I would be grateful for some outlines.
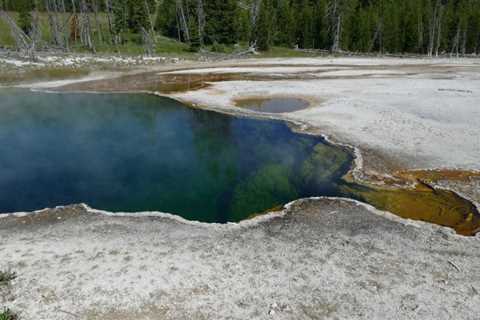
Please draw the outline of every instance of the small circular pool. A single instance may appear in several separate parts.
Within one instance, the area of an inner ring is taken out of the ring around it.
[[[293,112],[305,109],[309,107],[310,103],[304,99],[296,98],[288,98],[274,97],[272,98],[241,98],[236,101],[236,106],[247,109],[260,112],[271,113],[286,113]]]

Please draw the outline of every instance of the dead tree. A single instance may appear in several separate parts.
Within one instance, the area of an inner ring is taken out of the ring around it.
[[[147,14],[149,20],[150,30],[149,30],[152,35],[154,34],[154,22],[151,13],[150,7],[147,1],[148,0],[144,0],[144,4],[145,10]]]
[[[256,24],[260,9],[262,0],[254,0],[252,3],[250,10],[251,22],[252,30],[253,30]]]
[[[442,5],[441,0],[437,0],[433,10],[429,28],[429,43],[427,53],[429,57],[433,56],[434,49],[437,52],[436,48],[439,47],[439,43],[441,28],[441,20],[443,9]],[[437,54],[438,56],[438,51]]]
[[[438,58],[439,54],[439,49],[441,45],[442,26],[443,8],[444,8],[443,5],[439,7],[439,12],[437,20],[437,24],[436,41],[435,54]]]
[[[111,39],[112,45],[113,43],[116,47],[120,42],[120,38],[116,33],[114,29],[113,18],[112,19],[113,11],[111,1],[112,0],[105,0],[105,10],[107,18],[109,31]],[[118,52],[118,47],[117,50]]]
[[[342,14],[340,6],[340,0],[332,0],[329,5],[327,9],[327,16],[331,22],[329,26],[330,33],[332,34],[332,41],[331,52],[338,52],[341,50],[340,41],[341,43],[342,21]]]
[[[460,41],[461,27],[459,22],[457,25],[457,29],[455,35],[455,36],[452,42],[452,47],[450,52],[450,56],[451,56],[455,55],[458,59],[459,53]]]
[[[384,24],[384,4],[383,0],[382,0],[380,4],[380,11],[378,14],[378,19],[377,24],[374,35],[371,41],[370,42],[368,52],[372,52],[374,48],[376,43],[378,42],[379,49],[380,53],[383,53],[383,46]]]
[[[64,41],[63,42],[66,50],[69,51],[69,23],[71,16],[72,15],[67,15],[65,3],[65,0],[58,0],[59,2],[59,8],[61,13],[64,18],[64,20],[62,24],[61,23],[61,28],[60,30],[64,39]]]
[[[253,0],[253,1],[250,8],[250,18],[251,30],[256,30],[256,27],[259,14],[262,0]],[[249,46],[252,47],[252,46],[256,47],[256,38],[255,33],[254,31],[251,35],[250,43]]]
[[[424,26],[423,17],[420,10],[417,13],[417,21],[418,25],[417,32],[418,37],[417,48],[422,52],[423,52],[424,44]]]
[[[40,17],[38,8],[39,8],[37,0],[33,0],[34,6],[34,10],[32,14],[32,29],[30,33],[30,37],[35,47],[37,47],[40,43],[42,38],[40,26]]]
[[[62,34],[58,14],[58,5],[56,0],[45,0],[45,8],[47,12],[50,28],[53,39],[54,44],[61,49],[65,49],[64,38]]]
[[[190,42],[190,33],[189,31],[187,18],[185,14],[185,12],[182,0],[176,0],[176,6],[177,20],[179,24],[179,30],[181,30],[183,35],[183,38],[185,42]]]
[[[154,23],[152,17],[150,7],[148,4],[147,0],[144,0],[144,4],[145,10],[149,19],[149,23],[150,27],[148,33],[147,31],[143,26],[141,29],[143,42],[145,47],[145,53],[149,56],[153,55],[155,49],[156,43],[154,27]]]
[[[82,45],[86,47],[94,53],[96,52],[95,45],[94,47],[94,42],[92,40],[92,31],[91,24],[88,12],[88,7],[86,1],[87,0],[80,0],[80,5],[79,9],[80,13],[80,38]]]
[[[457,30],[453,42],[451,51],[451,55],[456,55],[456,57],[460,57],[460,53],[464,56],[466,52],[467,32],[467,28],[464,27],[463,30],[460,24],[460,22],[457,27]]]
[[[92,0],[92,5],[94,14],[95,26],[98,39],[99,43],[103,43],[103,34],[101,29],[101,25],[98,18],[99,13],[98,12],[98,5],[97,0]]]
[[[72,42],[76,42],[79,36],[79,21],[76,6],[75,0],[71,0],[72,12],[72,18],[70,22],[70,38]]]
[[[145,53],[148,56],[152,56],[154,52],[155,44],[154,40],[151,33],[147,31],[144,27],[141,27],[141,30]]]
[[[461,48],[461,52],[463,56],[466,54],[467,38],[467,28],[464,28],[463,33],[463,38]],[[480,38],[480,33],[478,38],[479,40]]]
[[[204,32],[206,20],[203,3],[203,0],[197,0],[197,16],[198,30],[198,34],[200,43],[203,47],[204,41]]]
[[[24,32],[17,24],[4,10],[0,10],[0,18],[8,25],[12,35],[15,40],[17,49],[24,55],[28,57],[34,61],[36,59],[35,54],[36,45],[35,41]]]

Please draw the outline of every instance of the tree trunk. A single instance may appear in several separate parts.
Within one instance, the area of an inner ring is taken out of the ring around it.
[[[440,56],[439,55],[439,51],[441,44],[442,26],[443,9],[443,5],[439,8],[439,12],[437,20],[437,29],[436,36],[437,38],[435,52],[436,57]]]
[[[423,18],[421,14],[422,13],[419,13],[417,19],[418,17],[418,26],[417,30],[418,34],[418,40],[417,45],[419,52],[423,53],[424,47],[424,29]]]
[[[377,41],[378,39],[379,45],[379,50],[382,54],[383,52],[383,18],[380,18],[378,22],[376,30],[374,35],[370,43],[368,51],[371,52],[373,51],[375,44]]]
[[[77,12],[76,7],[75,0],[71,0],[72,8],[72,19],[70,23],[70,38],[72,42],[76,42],[79,36],[79,24]]]
[[[116,34],[115,34],[112,16],[112,11],[111,0],[105,0],[105,10],[107,18],[109,31],[111,39],[111,43],[115,45],[116,47],[119,43],[119,40]]]
[[[204,37],[205,19],[205,15],[203,5],[203,0],[197,0],[197,11],[198,33],[200,44],[201,45],[205,44],[204,43]]]
[[[33,43],[33,47],[36,48],[37,46],[41,41],[41,36],[42,38],[40,27],[39,9],[38,0],[33,0],[34,6],[34,11],[32,17],[32,26],[31,39]]]
[[[438,17],[441,4],[441,0],[437,0],[433,11],[430,23],[429,32],[428,56],[433,56],[433,53],[435,45],[435,41],[437,32],[438,22]]]
[[[466,54],[467,37],[467,30],[468,29],[464,28],[463,33],[463,39],[462,43],[461,52],[463,56]]]
[[[148,4],[147,0],[144,0],[144,4],[147,15],[149,20],[150,28],[150,32],[153,37],[154,34],[154,22],[152,18],[150,7]]]
[[[339,52],[340,50],[340,42],[341,26],[342,18],[340,14],[337,18],[337,21],[335,29],[334,38],[331,50],[333,52]]]
[[[63,42],[63,38],[61,34],[58,19],[58,7],[56,1],[57,0],[45,0],[45,8],[47,12],[51,32],[53,37],[53,41],[55,45],[62,49],[66,49]]]
[[[183,1],[181,0],[177,0],[176,3],[177,15],[179,19],[180,27],[183,33],[183,38],[185,42],[190,42],[190,37],[187,19],[186,20],[185,12],[183,6]]]
[[[67,15],[65,3],[65,0],[59,0],[60,2],[60,11],[65,19],[64,23],[61,26],[60,30],[59,30],[63,36],[63,41],[65,49],[68,51],[70,50],[69,45],[69,36],[68,27],[70,19],[70,15],[68,18]]]
[[[99,43],[103,44],[103,34],[101,28],[101,24],[99,23],[98,16],[98,5],[97,0],[92,0],[92,5],[94,14],[95,26],[98,38]]]
[[[460,34],[460,21],[457,26],[457,30],[453,41],[451,50],[450,55],[452,56],[455,54],[458,59],[459,54],[459,50]]]
[[[90,20],[88,13],[88,8],[86,2],[86,0],[80,0],[80,35],[81,43],[95,54],[96,50],[92,39],[91,33],[92,35],[91,29],[92,31]]]
[[[250,40],[249,47],[254,48],[256,48],[257,44],[257,38],[255,30],[257,29],[257,22],[262,0],[253,0],[250,10],[250,14],[251,22],[250,20],[252,33],[250,36]]]
[[[16,23],[4,10],[0,10],[0,17],[9,27],[12,35],[15,40],[17,48],[21,53],[27,55],[30,59],[34,60],[36,59],[35,54],[35,44],[32,40]]]
[[[145,54],[148,56],[150,56],[153,54],[154,50],[154,41],[152,37],[152,34],[147,31],[144,27],[141,27],[142,37],[144,45],[145,50]]]
[[[342,14],[339,7],[339,0],[332,0],[328,9],[327,13],[330,18],[331,22],[330,27],[329,27],[332,33],[332,41],[331,52],[339,52],[341,49],[340,45],[342,28]]]

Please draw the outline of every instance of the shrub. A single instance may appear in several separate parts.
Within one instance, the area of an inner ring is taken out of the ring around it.
[[[0,285],[6,284],[7,283],[16,278],[16,276],[17,276],[15,272],[7,271],[0,271]],[[0,318],[0,320],[3,320],[3,318]]]
[[[211,48],[211,49],[213,52],[222,53],[226,53],[228,51],[226,46],[222,44],[220,44],[216,42],[214,42]]]
[[[9,309],[7,308],[6,308],[2,311],[0,311],[0,320],[17,320],[19,319],[18,316]]]

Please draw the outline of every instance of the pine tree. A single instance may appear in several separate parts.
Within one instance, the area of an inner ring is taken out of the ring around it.
[[[112,1],[113,23],[113,30],[117,36],[117,37],[121,35],[122,33],[127,31],[128,27],[127,21],[128,15],[128,0],[114,0],[116,1]]]
[[[18,1],[17,6],[19,15],[18,16],[18,24],[21,29],[27,34],[30,34],[32,30],[32,21],[33,19],[31,11],[33,10],[33,2],[30,0],[16,0]]]
[[[271,13],[273,9],[271,0],[262,0],[259,11],[258,19],[257,20],[255,33],[256,33],[257,48],[261,51],[265,51],[269,50],[272,44],[272,30],[273,26],[272,19],[272,15]]]
[[[196,52],[200,50],[201,44],[200,34],[198,26],[199,26],[198,21],[192,17],[189,21],[190,38],[189,49],[192,52]]]
[[[238,4],[238,0],[207,0],[205,4],[206,23],[205,28],[205,40],[207,44],[211,44],[215,43],[231,45],[237,42],[238,38],[237,30],[238,26],[237,20]]]
[[[370,43],[370,37],[374,28],[375,27],[371,25],[370,12],[367,8],[363,8],[361,7],[357,9],[357,13],[349,20],[347,28],[351,32],[348,36],[348,43],[344,45],[346,50],[364,52],[368,51]]]
[[[391,53],[400,51],[402,47],[400,41],[401,43],[400,18],[400,10],[399,6],[400,2],[390,0],[385,2],[384,31],[384,47],[386,51]]]
[[[141,32],[142,29],[149,30],[150,28],[150,21],[147,12],[145,1],[139,0],[128,0],[127,8],[128,12],[127,24],[129,29],[134,32],[137,33]]]
[[[238,8],[237,13],[237,24],[236,28],[239,40],[247,42],[251,40],[252,36],[252,26],[251,21],[250,12],[248,9]]]
[[[302,25],[300,29],[301,37],[299,44],[301,48],[314,48],[314,27],[313,8],[309,1],[304,1],[302,9],[300,14],[300,18],[302,22]]]
[[[418,18],[422,16],[420,14],[421,6],[418,4],[419,0],[406,0],[401,14],[402,18],[402,52],[417,52],[421,49],[419,45],[420,40],[419,29],[421,29],[421,20]]]
[[[313,17],[314,21],[313,22],[313,28],[315,47],[317,49],[321,49],[327,47],[328,31],[326,17],[326,0],[316,0],[314,13]]]
[[[174,38],[178,37],[178,32],[176,14],[176,5],[175,0],[163,0],[157,8],[157,11],[155,25],[155,30],[161,33],[166,36]]]
[[[463,32],[462,54],[469,53],[474,53],[478,54],[480,50],[480,2],[478,1],[470,0],[467,5],[468,11],[463,13],[467,21],[465,30]]]
[[[114,44],[119,44],[120,40],[139,39],[147,35],[152,38],[152,23],[156,32],[188,43],[192,50],[198,50],[199,45],[216,43],[230,45],[239,41],[257,40],[258,47],[264,50],[274,45],[279,46],[324,49],[335,51],[344,50],[364,52],[368,51],[400,53],[411,52],[434,55],[445,53],[453,55],[480,53],[480,0],[40,0],[38,11],[44,11],[48,17],[51,37],[58,47],[69,48],[68,42],[86,41],[79,34],[98,32],[100,41],[101,20],[95,19],[94,28],[90,29],[88,19],[100,16],[102,12],[107,12],[108,26]],[[32,28],[33,0],[0,0],[0,8],[16,12],[16,24],[27,34],[39,34],[39,28]],[[63,14],[72,12],[73,18],[67,22],[63,21]],[[151,22],[152,12],[156,9],[156,22]],[[78,15],[82,2],[84,5],[83,15]]]
[[[277,28],[276,32],[274,34],[274,38],[273,40],[274,44],[280,46],[293,47],[295,43],[295,21],[293,11],[289,1],[287,0],[279,0],[278,4],[276,24]]]

